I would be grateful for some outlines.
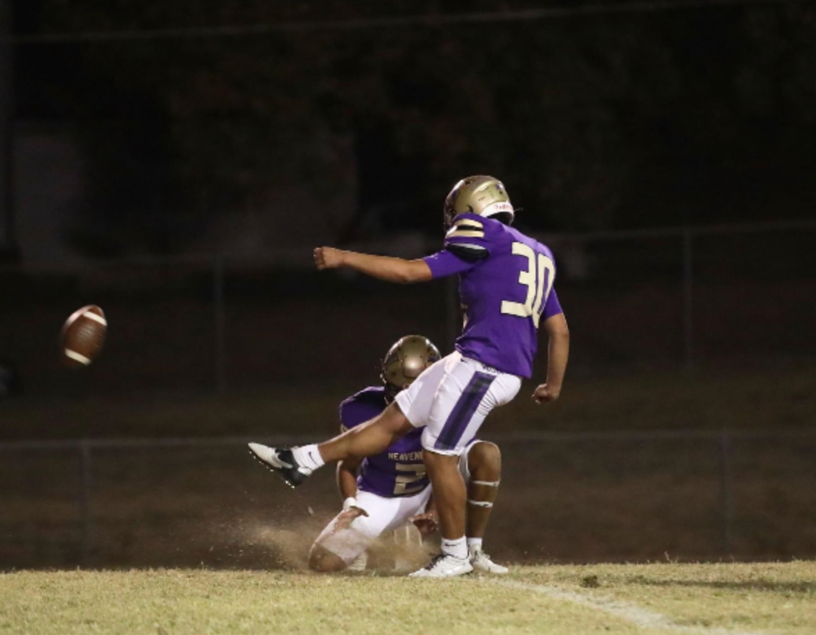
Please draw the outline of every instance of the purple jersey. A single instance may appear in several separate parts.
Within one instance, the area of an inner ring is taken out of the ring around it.
[[[545,246],[515,229],[496,220],[465,212],[457,216],[446,236],[443,250],[425,259],[434,278],[460,274],[460,292],[465,318],[463,331],[456,343],[456,348],[461,354],[506,373],[528,378],[532,376],[532,364],[537,348],[537,330],[541,322],[562,312],[554,289],[555,265],[552,252]]]
[[[357,482],[359,490],[370,492],[386,498],[417,494],[430,484],[423,461],[421,443],[422,427],[413,430],[388,447],[386,451],[363,460]],[[380,414],[387,407],[384,387],[369,387],[344,400],[340,406],[340,416],[342,429],[347,430],[363,423]]]

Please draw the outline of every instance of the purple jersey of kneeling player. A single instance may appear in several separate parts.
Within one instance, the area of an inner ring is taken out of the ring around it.
[[[456,349],[463,355],[506,373],[528,378],[532,376],[532,365],[537,349],[537,333],[539,324],[562,311],[553,286],[555,278],[555,262],[551,251],[546,246],[497,220],[470,213],[456,215],[453,225],[446,235],[443,250],[425,258],[434,278],[460,274],[460,293],[465,319],[464,330],[456,342]]]
[[[423,461],[421,439],[423,428],[416,428],[388,447],[386,451],[363,460],[357,481],[359,490],[373,493],[388,498],[417,494],[430,484]],[[361,424],[380,414],[388,404],[385,397],[385,389],[381,387],[369,387],[344,400],[340,406],[341,427],[345,431]]]

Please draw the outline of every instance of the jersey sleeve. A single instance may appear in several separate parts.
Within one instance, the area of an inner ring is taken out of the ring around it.
[[[553,288],[548,296],[545,308],[542,314],[544,321],[556,315],[563,313],[562,307],[561,306],[555,289]]]
[[[474,262],[487,258],[490,254],[490,249],[486,237],[483,219],[476,214],[464,214],[457,217],[446,235],[444,245],[445,249],[467,261]]]
[[[361,424],[366,422],[382,408],[378,408],[373,405],[376,400],[381,398],[378,391],[373,391],[366,389],[359,392],[355,395],[353,395],[340,404],[340,429],[344,432]]]
[[[382,412],[386,405],[384,398],[385,393],[383,387],[369,387],[349,397],[342,402],[339,407],[339,412],[341,431],[344,432],[365,422]]]
[[[443,250],[424,258],[430,269],[434,279],[462,273],[473,267],[477,261],[469,261],[462,258],[446,249]]]
[[[424,259],[431,269],[433,279],[462,273],[490,255],[490,249],[486,240],[484,224],[477,215],[473,214],[459,215],[445,236],[444,249]]]
[[[342,433],[360,424],[363,420],[359,415],[358,409],[356,406],[354,397],[350,397],[342,402],[339,407],[340,428]]]

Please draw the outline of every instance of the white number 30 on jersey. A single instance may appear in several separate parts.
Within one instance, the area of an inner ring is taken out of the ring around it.
[[[527,293],[525,303],[502,300],[501,313],[512,315],[524,318],[532,316],[534,324],[538,329],[541,314],[553,285],[555,270],[553,261],[544,254],[538,254],[528,245],[515,241],[512,246],[512,254],[526,257],[528,268],[519,272],[519,283],[527,287]]]

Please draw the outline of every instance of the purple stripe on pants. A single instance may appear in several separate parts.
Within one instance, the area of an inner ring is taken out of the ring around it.
[[[495,378],[494,375],[477,371],[471,379],[450,414],[438,437],[434,447],[443,450],[451,450],[455,448],[465,431],[481,401]]]

